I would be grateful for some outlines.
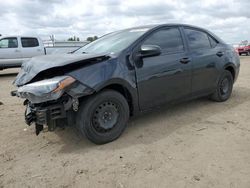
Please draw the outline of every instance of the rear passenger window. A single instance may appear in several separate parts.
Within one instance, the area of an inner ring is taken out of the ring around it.
[[[21,38],[22,47],[25,47],[23,48],[28,47],[35,47],[39,46],[39,42],[38,42],[37,38]]]
[[[165,29],[164,29],[157,31],[150,36],[149,37],[149,38],[145,40],[143,44],[146,45],[157,45],[161,47],[162,51],[167,53],[178,52],[183,51],[184,49],[182,38],[180,32],[178,28],[167,28]]]
[[[193,49],[194,49],[211,48],[209,38],[208,40],[208,35],[205,33],[204,32],[192,29],[189,29],[185,28],[185,32],[189,43],[190,48]]]

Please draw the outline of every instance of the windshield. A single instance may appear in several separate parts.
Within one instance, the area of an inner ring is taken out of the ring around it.
[[[149,28],[142,28],[138,29],[131,29],[114,32],[106,35],[88,44],[74,52],[75,53],[115,53],[120,52],[126,48],[131,44],[137,39],[145,33]]]

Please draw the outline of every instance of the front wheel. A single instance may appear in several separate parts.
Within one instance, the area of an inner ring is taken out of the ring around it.
[[[223,102],[229,99],[231,95],[233,87],[233,77],[230,71],[225,70],[222,74],[220,78],[215,91],[211,97],[212,100],[219,102]]]
[[[129,117],[129,107],[127,102],[124,96],[117,92],[112,90],[105,90],[92,96],[86,100],[81,103],[80,108],[77,115],[77,126],[80,131],[91,141],[96,144],[104,144],[112,141],[118,138],[122,133],[126,127]]]

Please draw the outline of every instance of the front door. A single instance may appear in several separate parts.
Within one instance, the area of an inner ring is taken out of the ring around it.
[[[22,57],[22,55],[20,49],[18,45],[18,39],[15,37],[9,37],[7,38],[2,38],[0,41],[0,64],[2,65],[6,65],[14,63],[17,61],[19,62]]]
[[[152,33],[143,41],[141,45],[156,45],[160,46],[161,50],[161,54],[157,56],[151,57],[141,58],[141,66],[136,66],[136,74],[138,91],[139,99],[139,103],[141,110],[145,110],[153,107],[185,97],[191,93],[191,59],[188,57],[186,49],[183,42],[182,36],[178,27],[168,27],[157,30]]]

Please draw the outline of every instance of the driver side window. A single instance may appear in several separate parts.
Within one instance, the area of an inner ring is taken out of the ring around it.
[[[155,32],[151,35],[144,41],[143,45],[158,45],[161,49],[163,54],[166,53],[171,53],[182,52],[184,51],[184,47],[182,39],[180,32],[178,28],[164,28],[166,29],[162,29]]]
[[[18,46],[17,38],[13,37],[9,37],[11,38],[4,38],[0,40],[0,48],[17,48]]]

